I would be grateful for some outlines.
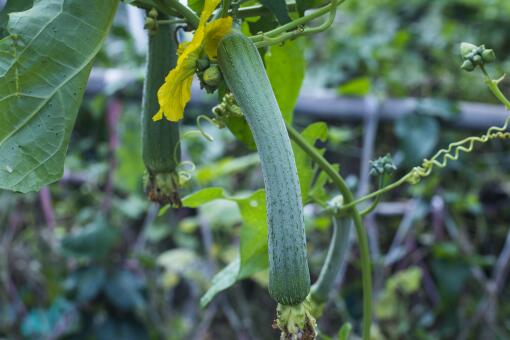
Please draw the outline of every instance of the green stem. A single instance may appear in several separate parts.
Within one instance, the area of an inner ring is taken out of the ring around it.
[[[370,255],[369,251],[367,235],[360,215],[355,206],[350,208],[350,214],[354,222],[355,227],[360,250],[361,260],[362,281],[363,295],[363,340],[369,340],[372,320],[372,287]],[[319,166],[330,178],[338,188],[346,203],[350,203],[354,200],[353,195],[343,178],[336,171],[331,164],[290,125],[286,124],[287,129],[289,136],[312,160],[316,162]]]
[[[407,182],[413,176],[414,172],[411,171],[395,182],[385,187],[366,195],[359,198],[350,202],[348,202],[339,209],[339,212],[342,212],[352,208],[358,204],[374,197],[380,196],[380,195],[392,190]]]
[[[260,5],[256,5],[252,6],[244,7],[238,9],[237,14],[237,18],[242,18],[260,16],[271,13],[267,7]],[[294,1],[293,3],[287,3],[287,10],[289,13],[298,11],[297,5]],[[329,4],[332,1],[325,1],[320,4],[315,4],[314,8],[315,8]],[[231,15],[234,13],[230,10],[229,14]]]
[[[360,212],[360,215],[363,217],[367,215],[373,211],[376,208],[380,201],[382,195],[377,195],[379,196],[376,196],[372,203],[366,208]],[[383,188],[385,183],[386,176],[387,175],[383,173],[380,177],[379,188]]]
[[[259,48],[280,44],[287,40],[290,40],[302,36],[314,34],[327,30],[333,23],[334,19],[336,15],[336,7],[339,5],[338,0],[333,0],[330,6],[330,14],[327,20],[322,24],[316,27],[309,28],[305,28],[299,27],[292,31],[283,33],[276,37],[269,37],[263,34],[263,40],[254,43]]]
[[[166,25],[181,24],[185,23],[188,21],[181,19],[170,19],[168,20],[159,20],[156,22],[160,25]]]
[[[279,35],[285,33],[290,30],[298,28],[313,20],[333,11],[338,6],[346,0],[335,0],[330,4],[323,7],[306,16],[301,17],[286,24],[278,27],[270,31],[250,37],[253,42],[260,42],[271,38],[275,38]],[[288,32],[295,35],[298,33]],[[304,29],[300,31],[305,31]]]
[[[319,277],[311,288],[310,296],[313,303],[320,305],[326,303],[338,273],[345,260],[349,242],[349,236],[351,228],[351,221],[347,218],[338,218],[333,217],[333,231],[326,258],[321,270]],[[319,317],[319,315],[314,315],[314,317]]]
[[[240,18],[245,18],[250,17],[261,16],[272,12],[266,7],[261,5],[253,5],[255,6],[251,6],[240,8],[237,11],[237,17]],[[290,12],[295,12],[297,11],[297,7],[295,3],[288,3],[287,6],[287,11]],[[229,14],[232,15],[234,11],[229,11]]]
[[[143,9],[144,9],[148,11],[154,8],[159,12],[164,14],[168,16],[174,16],[174,17],[179,15],[180,14],[168,8],[163,4],[159,1],[149,0],[138,0],[130,4]]]
[[[500,79],[494,80],[491,78],[483,65],[479,66],[486,77],[485,82],[491,91],[496,97],[505,107],[508,110],[510,110],[510,102],[502,92],[499,88],[498,84],[502,80],[504,76]]]
[[[222,0],[221,15],[219,16],[224,17],[228,16],[231,2],[231,0]]]
[[[178,0],[157,0],[157,3],[161,3],[162,6],[169,10],[174,10],[179,13],[181,17],[185,18],[189,25],[193,27],[193,28],[197,28],[199,23],[199,18],[191,9],[184,5]]]
[[[374,197],[378,197],[382,194],[392,190],[407,182],[412,182],[412,178],[420,171],[414,171],[421,168],[418,167],[411,170],[411,171],[395,182],[383,188],[357,199],[342,206],[338,211],[340,213],[344,212],[362,202]],[[486,78],[485,83],[498,100],[504,105],[507,110],[510,110],[510,102],[499,88],[498,84],[502,79],[493,80],[489,75],[483,65],[480,67]],[[448,149],[441,150],[434,155],[431,159],[431,162],[443,154],[448,153],[452,146],[462,145],[468,142],[473,137],[469,137],[455,143],[451,143]],[[362,217],[365,213],[364,211],[361,213]],[[427,174],[432,170],[430,167]]]

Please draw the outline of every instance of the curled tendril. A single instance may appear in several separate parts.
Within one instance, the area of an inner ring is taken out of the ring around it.
[[[191,180],[192,174],[196,170],[196,166],[193,162],[189,161],[181,161],[177,166],[177,173],[179,177],[179,181],[180,185],[183,185],[190,180]],[[185,166],[189,166],[189,169],[184,169]]]
[[[419,182],[421,178],[428,177],[434,168],[434,167],[443,168],[447,166],[448,162],[458,160],[461,152],[470,153],[473,149],[475,144],[478,143],[483,144],[494,139],[510,139],[510,132],[506,131],[510,123],[510,116],[508,116],[505,121],[503,126],[499,127],[495,126],[490,127],[485,134],[478,136],[472,136],[457,142],[452,143],[445,149],[440,150],[430,159],[425,159],[420,167],[418,166],[412,169],[408,176],[407,181],[411,184],[415,184]]]
[[[451,144],[445,149],[439,150],[432,158],[424,160],[420,166],[415,167],[407,174],[395,182],[383,188],[362,197],[350,203],[343,206],[340,210],[340,213],[368,199],[378,196],[399,186],[404,183],[414,184],[418,183],[421,179],[430,175],[434,168],[445,168],[450,160],[454,161],[457,160],[462,152],[469,153],[473,150],[476,143],[483,144],[494,139],[510,139],[510,131],[506,131],[510,123],[510,115],[505,120],[504,125],[500,127],[494,126],[489,128],[486,133],[480,136],[472,136]]]
[[[206,132],[205,131],[202,127],[201,122],[201,120],[205,120],[211,124],[214,125],[219,128],[222,128],[221,124],[220,124],[215,120],[205,115],[201,115],[197,117],[196,122],[197,128],[207,140],[211,142],[214,141],[214,138]]]
[[[201,124],[201,120],[205,120],[219,128],[223,127],[216,121],[216,120],[204,115],[198,116],[196,121],[197,129],[193,130],[189,130],[181,134],[181,139],[177,142],[173,151],[173,156],[175,163],[178,163],[177,167],[177,173],[179,177],[179,181],[181,185],[185,184],[187,182],[191,179],[193,173],[196,169],[196,165],[191,161],[179,161],[178,155],[180,151],[180,147],[183,140],[189,137],[193,136],[198,135],[204,138],[210,142],[214,141],[214,138],[206,132],[203,128]],[[186,165],[190,168],[185,169]]]

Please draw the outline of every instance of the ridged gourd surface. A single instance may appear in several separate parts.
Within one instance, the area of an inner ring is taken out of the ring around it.
[[[179,124],[165,120],[154,122],[152,119],[153,115],[159,111],[159,104],[157,98],[157,92],[164,81],[166,74],[176,65],[177,55],[176,56],[177,46],[172,35],[172,25],[160,25],[157,32],[149,35],[147,65],[146,78],[144,84],[142,107],[142,153],[144,164],[151,173],[165,173],[174,171],[180,159],[175,160],[180,156],[180,150],[176,150],[179,140]]]
[[[269,268],[269,293],[276,301],[284,305],[293,305],[301,303],[309,293],[310,279],[307,261],[306,244],[300,187],[292,147],[277,102],[259,54],[255,46],[242,34],[234,32],[221,39],[218,49],[218,62],[224,78],[228,86],[242,110],[252,131],[260,157],[266,192],[268,224]]]

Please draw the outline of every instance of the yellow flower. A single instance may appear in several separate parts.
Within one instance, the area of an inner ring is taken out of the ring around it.
[[[196,66],[196,62],[204,51],[210,59],[216,59],[217,53],[217,46],[220,39],[231,31],[232,25],[232,17],[223,18],[207,23],[207,21],[221,0],[206,0],[200,18],[198,26],[191,41],[179,45],[179,55],[176,67],[169,72],[165,79],[165,82],[158,91],[158,100],[160,105],[160,109],[153,117],[154,122],[160,120],[164,117],[171,121],[178,121],[183,118],[184,108],[190,99],[191,93],[191,85]]]

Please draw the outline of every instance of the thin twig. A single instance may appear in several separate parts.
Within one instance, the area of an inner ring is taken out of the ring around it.
[[[474,248],[468,238],[465,234],[456,224],[452,217],[446,212],[445,215],[445,221],[446,229],[451,238],[456,242],[460,249],[463,254],[470,256],[474,255]],[[481,286],[486,292],[488,291],[487,287],[488,287],[489,280],[479,265],[473,264],[470,267],[473,277],[478,281]]]
[[[118,135],[118,124],[121,112],[122,112],[122,104],[120,100],[116,98],[112,98],[107,105],[106,121],[108,134],[108,161],[109,165],[105,187],[105,194],[102,205],[102,211],[107,212],[110,210],[113,196],[115,174],[117,166],[117,161],[116,152],[119,144]]]
[[[501,291],[507,278],[510,267],[510,229],[507,234],[505,243],[501,252],[497,260],[493,270],[492,279],[495,284],[496,294],[499,294]]]
[[[46,224],[52,233],[56,226],[56,222],[55,215],[53,208],[51,193],[48,187],[46,186],[39,191],[39,197],[44,218]]]

